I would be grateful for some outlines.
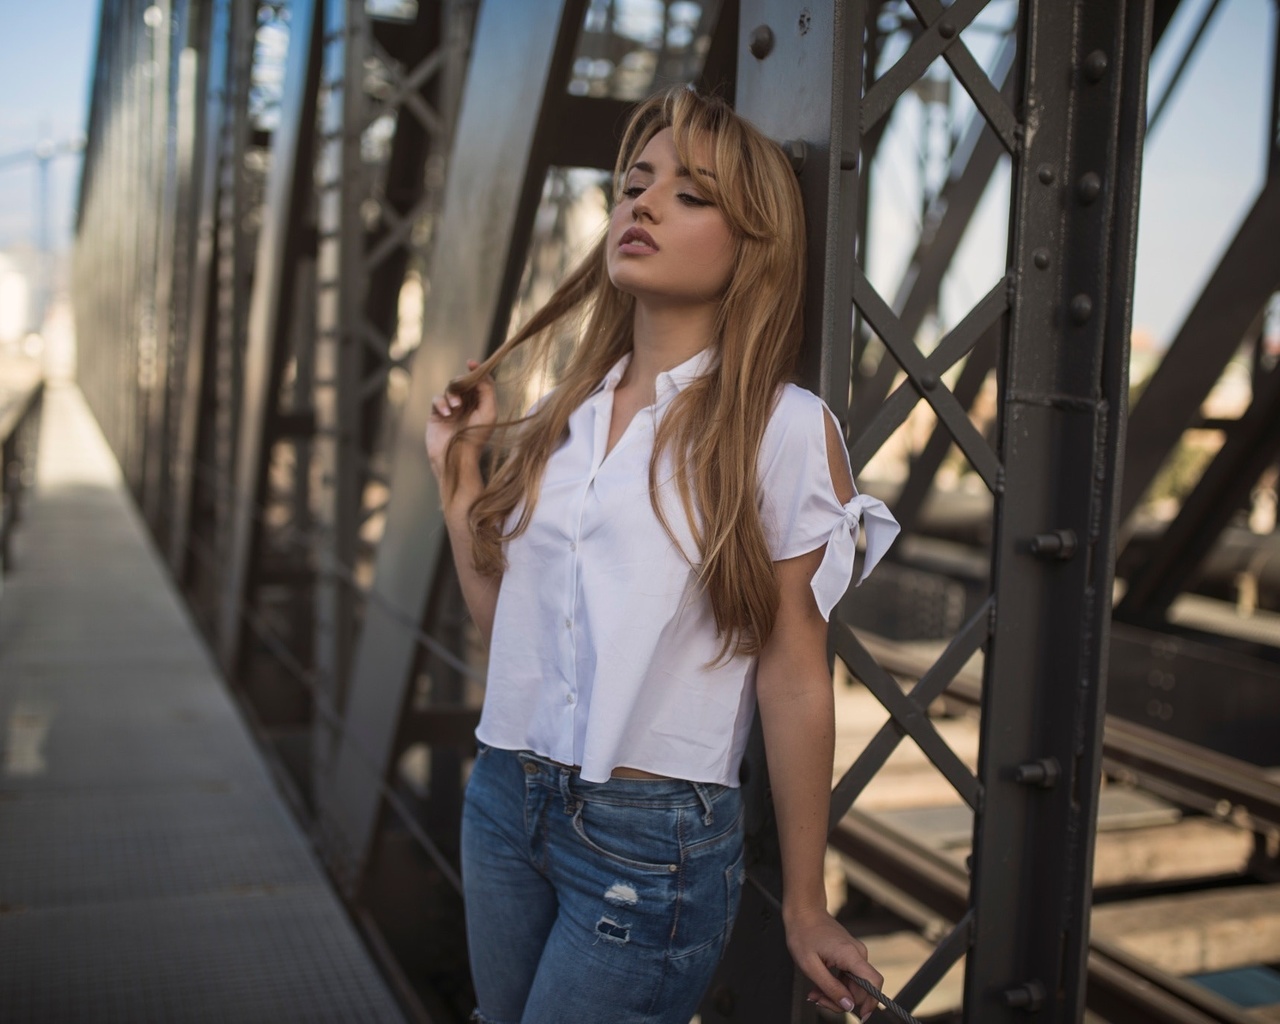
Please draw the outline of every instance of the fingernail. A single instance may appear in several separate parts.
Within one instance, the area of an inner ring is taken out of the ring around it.
[[[840,1000],[839,1005],[847,1012],[852,1012],[854,1009],[854,1004],[851,998],[846,997]]]
[[[868,1021],[874,1012],[874,1008],[871,1010],[869,1010],[860,1018],[861,1024],[866,1024],[866,1021]]]

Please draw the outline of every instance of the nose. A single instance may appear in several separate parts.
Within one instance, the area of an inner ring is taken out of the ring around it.
[[[633,201],[632,207],[633,219],[638,220],[643,218],[651,221],[656,221],[656,206],[652,197],[653,189],[649,187]]]

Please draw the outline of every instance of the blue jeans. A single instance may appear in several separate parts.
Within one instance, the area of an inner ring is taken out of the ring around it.
[[[474,1019],[489,1024],[689,1024],[726,945],[738,909],[743,874],[742,805],[738,789],[683,781],[613,778],[603,784],[583,782],[576,771],[530,753],[481,746],[467,787],[462,826],[463,875],[469,952],[478,1005]]]

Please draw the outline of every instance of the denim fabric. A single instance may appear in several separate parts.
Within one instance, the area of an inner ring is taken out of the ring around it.
[[[738,789],[679,781],[612,778],[604,783],[583,782],[576,771],[529,753],[481,746],[467,788],[462,827],[463,877],[471,967],[478,1003],[475,1020],[495,1024],[688,1024],[723,952],[738,909],[743,872],[742,805]]]

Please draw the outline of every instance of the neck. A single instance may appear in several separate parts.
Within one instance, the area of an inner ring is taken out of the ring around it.
[[[654,306],[637,301],[633,321],[633,356],[626,375],[630,382],[650,389],[658,374],[679,365],[689,359],[712,343],[716,308],[712,303],[691,308],[687,306]]]

